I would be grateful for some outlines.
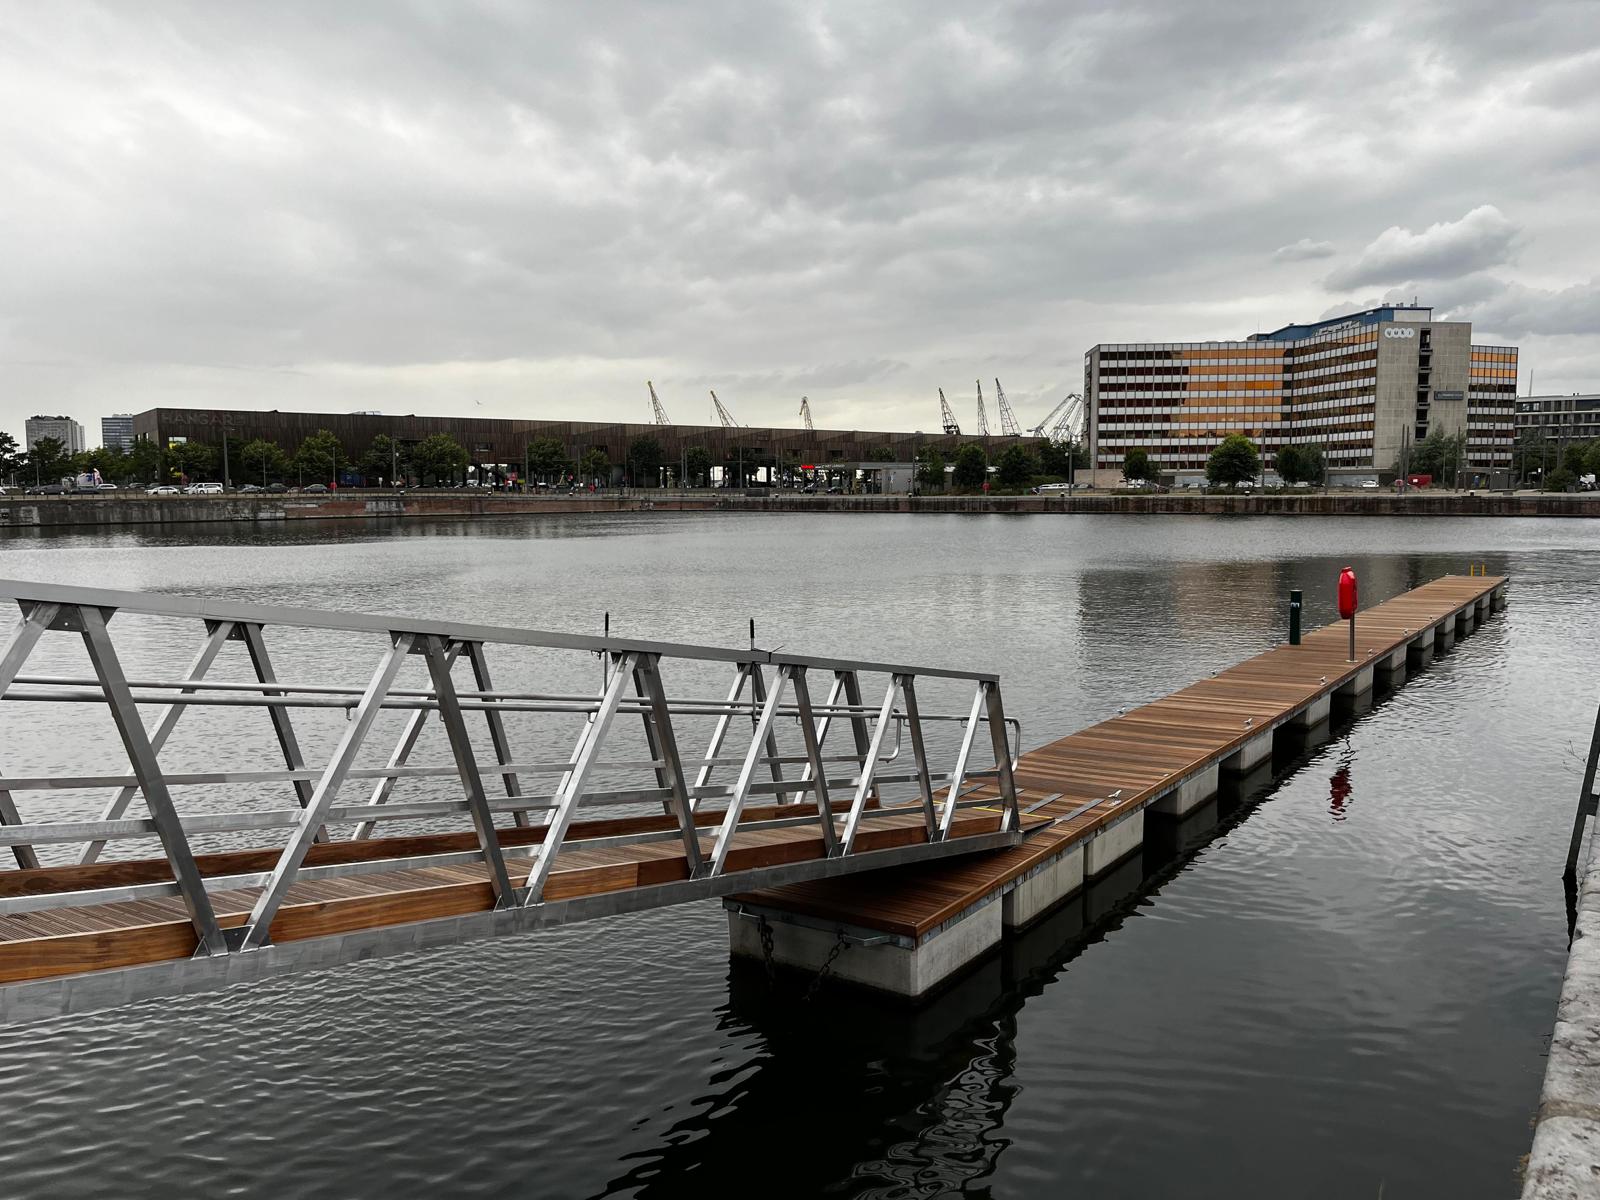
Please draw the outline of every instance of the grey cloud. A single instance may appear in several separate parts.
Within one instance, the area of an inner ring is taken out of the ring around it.
[[[1292,262],[1312,260],[1330,257],[1336,253],[1336,249],[1331,242],[1314,240],[1308,237],[1303,237],[1297,241],[1280,247],[1272,255],[1273,262]]]
[[[935,387],[957,395],[997,373],[1034,406],[1077,384],[1071,364],[1096,340],[1225,337],[1306,317],[1330,298],[1282,265],[1384,235],[1342,272],[1359,293],[1494,270],[1521,283],[1600,274],[1600,247],[1585,220],[1600,147],[1571,47],[1597,41],[1582,5],[1554,18],[1494,6],[1463,22],[1449,0],[1354,4],[1130,2],[868,5],[846,3],[523,5],[289,1],[265,7],[175,3],[0,6],[0,429],[40,407],[96,413],[159,402],[517,413],[639,415],[646,376],[693,394],[726,386],[741,420],[792,422],[801,392],[820,408],[926,429],[937,416]],[[1484,210],[1527,222],[1523,259],[1560,254],[1523,277]],[[1413,79],[1412,103],[1436,135],[1393,121],[1392,79]],[[1559,74],[1563,108],[1534,85]],[[1425,225],[1462,212],[1446,236]]]
[[[1477,294],[1463,297],[1441,315],[1473,321],[1476,326],[1508,339],[1536,335],[1600,335],[1600,278],[1559,289],[1541,289],[1497,279],[1477,290]]]
[[[1507,262],[1523,230],[1491,203],[1476,207],[1456,221],[1436,223],[1418,233],[1393,225],[1374,239],[1354,262],[1332,272],[1325,281],[1329,289],[1340,290],[1413,278],[1436,280],[1452,278]]]

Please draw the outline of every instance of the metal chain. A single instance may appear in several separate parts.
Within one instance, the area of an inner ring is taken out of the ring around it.
[[[803,998],[807,1002],[811,1001],[825,979],[829,974],[835,961],[842,952],[849,948],[850,944],[841,930],[838,934],[837,940],[823,964],[808,986]]]
[[[759,932],[763,961],[769,983],[769,987],[774,985],[776,980],[775,960],[773,951],[774,941],[774,936],[772,927],[765,917],[761,916],[759,920]]]

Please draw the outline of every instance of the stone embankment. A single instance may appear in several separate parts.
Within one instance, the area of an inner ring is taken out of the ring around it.
[[[642,490],[594,495],[507,495],[463,490],[394,494],[357,492],[322,495],[152,497],[143,495],[36,497],[15,495],[0,497],[0,528],[84,527],[205,522],[274,522],[309,519],[409,518],[481,518],[519,515],[675,511],[713,511],[888,513],[992,513],[1391,516],[1513,516],[1600,517],[1600,494],[1357,493],[1273,493],[1254,495],[1209,495],[1182,493],[1082,493],[1070,496],[882,496],[806,495],[787,491],[726,493],[718,491],[664,492]]]

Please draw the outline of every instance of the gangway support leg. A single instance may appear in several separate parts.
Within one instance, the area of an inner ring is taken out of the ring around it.
[[[58,613],[58,606],[54,604],[37,604],[28,606],[8,642],[3,656],[0,656],[0,697],[4,694],[23,666],[42,634],[50,628]],[[0,824],[18,825],[23,823],[10,792],[0,788]],[[33,846],[19,844],[12,847],[19,869],[37,869],[40,864]]]
[[[641,654],[634,670],[635,688],[648,705],[644,720],[648,747],[653,759],[660,764],[656,769],[657,785],[670,791],[672,797],[665,802],[667,813],[677,821],[691,876],[696,878],[703,873],[703,859],[687,786],[671,720],[669,705],[659,669],[659,654]]]

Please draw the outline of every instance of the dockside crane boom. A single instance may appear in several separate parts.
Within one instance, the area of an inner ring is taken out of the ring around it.
[[[938,389],[940,399],[943,431],[946,435],[960,435],[961,430],[953,412],[941,388]]]
[[[1009,404],[999,380],[996,377],[995,382],[998,406],[1002,432],[1006,436],[1021,436],[1021,429]]]
[[[1082,397],[1075,393],[1070,393],[1030,432],[1037,437],[1049,437],[1052,441],[1074,443],[1081,440],[1086,412]]]
[[[671,423],[662,405],[657,396],[653,386],[653,382],[647,380],[647,387],[649,391],[653,414],[653,420],[655,425],[670,425]]]
[[[737,428],[738,424],[726,407],[720,401],[713,390],[710,394],[717,416],[723,428]]]
[[[989,436],[990,430],[981,390],[981,380],[977,380],[978,435],[984,437]]]
[[[799,411],[804,423],[804,428],[808,431],[814,431],[812,414],[807,397],[803,395]]]

